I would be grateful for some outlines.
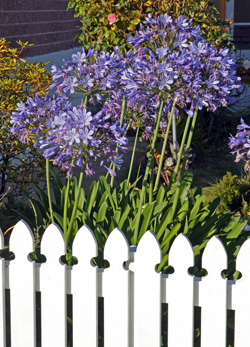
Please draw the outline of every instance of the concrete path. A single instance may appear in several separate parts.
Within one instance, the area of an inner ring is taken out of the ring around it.
[[[74,54],[83,49],[80,47],[76,47],[76,48],[65,50],[60,51],[47,54],[39,55],[31,57],[29,57],[23,58],[28,62],[34,63],[37,62],[48,63],[46,67],[49,72],[51,70],[51,66],[54,64],[60,68],[62,67],[63,63],[62,59],[71,60],[72,54]]]

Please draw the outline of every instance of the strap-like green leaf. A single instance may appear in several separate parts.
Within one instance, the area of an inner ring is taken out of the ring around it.
[[[98,189],[98,183],[95,181],[93,181],[89,190],[89,191],[87,195],[86,207],[86,211],[90,216],[93,206],[96,196]]]
[[[96,222],[98,223],[102,222],[105,218],[106,216],[107,206],[108,206],[106,201],[104,201],[102,205],[101,205],[97,215]]]
[[[140,240],[142,236],[143,236],[145,232],[149,230],[149,227],[151,222],[151,218],[155,204],[155,202],[152,203],[147,205],[143,210],[141,218],[142,221],[139,228],[139,240]]]

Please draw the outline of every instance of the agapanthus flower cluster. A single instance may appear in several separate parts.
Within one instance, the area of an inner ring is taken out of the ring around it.
[[[250,170],[250,126],[246,124],[242,118],[241,117],[241,122],[237,127],[238,133],[234,136],[230,135],[229,142],[229,148],[234,151],[230,153],[237,156],[236,157],[235,162],[239,162],[241,160],[245,161],[245,170],[248,171]]]
[[[97,160],[113,175],[116,173],[108,167],[112,161],[118,169],[122,162],[122,154],[117,153],[117,148],[123,153],[127,145],[127,139],[125,136],[125,128],[120,126],[119,121],[113,120],[109,114],[105,114],[101,111],[93,115],[87,111],[86,107],[81,103],[79,107],[75,107],[69,102],[68,97],[63,94],[52,98],[48,95],[43,99],[37,94],[35,98],[29,98],[26,103],[18,103],[17,111],[12,114],[12,126],[11,131],[19,136],[21,141],[25,142],[32,137],[35,141],[35,147],[41,150],[43,155],[46,159],[51,158],[54,164],[67,171],[67,176],[71,177],[73,167],[77,166],[81,167],[85,164],[85,172],[88,176],[94,173],[92,166],[90,161]]]
[[[232,90],[239,87],[240,78],[235,76],[236,72],[236,67],[235,58],[232,56],[227,48],[218,50],[211,44],[207,43],[201,35],[199,27],[193,28],[190,21],[183,17],[172,20],[170,16],[166,14],[160,16],[155,20],[149,16],[141,26],[140,30],[135,35],[128,38],[128,42],[132,44],[138,55],[133,60],[130,68],[122,72],[122,79],[124,86],[129,98],[134,100],[135,103],[140,100],[147,100],[151,103],[153,98],[158,105],[157,97],[165,100],[166,109],[170,109],[174,100],[177,100],[177,104],[182,108],[186,108],[188,104],[192,106],[188,112],[191,117],[196,104],[201,109],[204,107],[213,112],[220,106],[227,106],[228,100],[231,100],[229,95]]]
[[[51,71],[53,75],[53,82],[51,88],[57,87],[58,94],[62,93],[67,94],[74,94],[78,92],[85,96],[87,96],[90,102],[95,103],[96,101],[101,102],[107,98],[107,95],[110,91],[119,89],[120,75],[122,70],[125,68],[123,56],[119,52],[118,48],[114,47],[113,53],[106,53],[103,51],[99,52],[91,48],[86,52],[84,46],[81,53],[80,51],[72,55],[72,60],[70,61],[63,60],[64,64],[61,69],[53,65]]]

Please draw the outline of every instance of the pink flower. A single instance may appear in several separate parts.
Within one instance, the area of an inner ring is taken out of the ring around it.
[[[110,14],[110,16],[109,14],[107,18],[108,20],[110,25],[114,24],[116,22],[117,18],[118,17],[114,14]]]

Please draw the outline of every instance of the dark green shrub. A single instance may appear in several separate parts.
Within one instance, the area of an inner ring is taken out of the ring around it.
[[[245,218],[249,218],[250,212],[250,177],[245,177],[239,178],[235,175],[232,175],[229,171],[218,183],[214,185],[213,190],[214,195],[220,197],[221,200],[220,205],[220,210],[226,211],[230,211]]]
[[[33,147],[32,141],[24,145],[20,141],[16,136],[9,131],[11,126],[10,119],[12,112],[16,110],[17,104],[21,102],[26,101],[28,97],[33,96],[38,92],[42,97],[48,90],[48,88],[52,81],[50,75],[47,71],[42,63],[28,63],[20,57],[23,50],[28,44],[19,41],[20,49],[12,48],[9,43],[4,38],[0,38],[0,195],[5,192],[7,182],[12,182],[16,187],[24,185],[34,181],[36,183],[40,176],[44,175],[42,170],[44,164],[38,152]],[[39,170],[36,169],[39,164]]]
[[[220,20],[219,13],[212,0],[205,1],[187,0],[164,0],[160,1],[122,0],[69,0],[68,9],[74,9],[76,17],[81,19],[81,34],[78,35],[79,41],[87,47],[92,46],[98,50],[102,49],[109,50],[115,45],[119,45],[122,50],[127,50],[126,36],[133,33],[138,30],[140,24],[149,13],[154,18],[163,13],[167,13],[174,18],[182,16],[193,19],[194,26],[200,25],[203,35],[208,41],[213,42],[219,47],[225,44],[225,39],[228,43],[231,37],[226,31],[230,24],[228,21],[224,22]],[[113,15],[113,20],[109,21],[107,17]]]

